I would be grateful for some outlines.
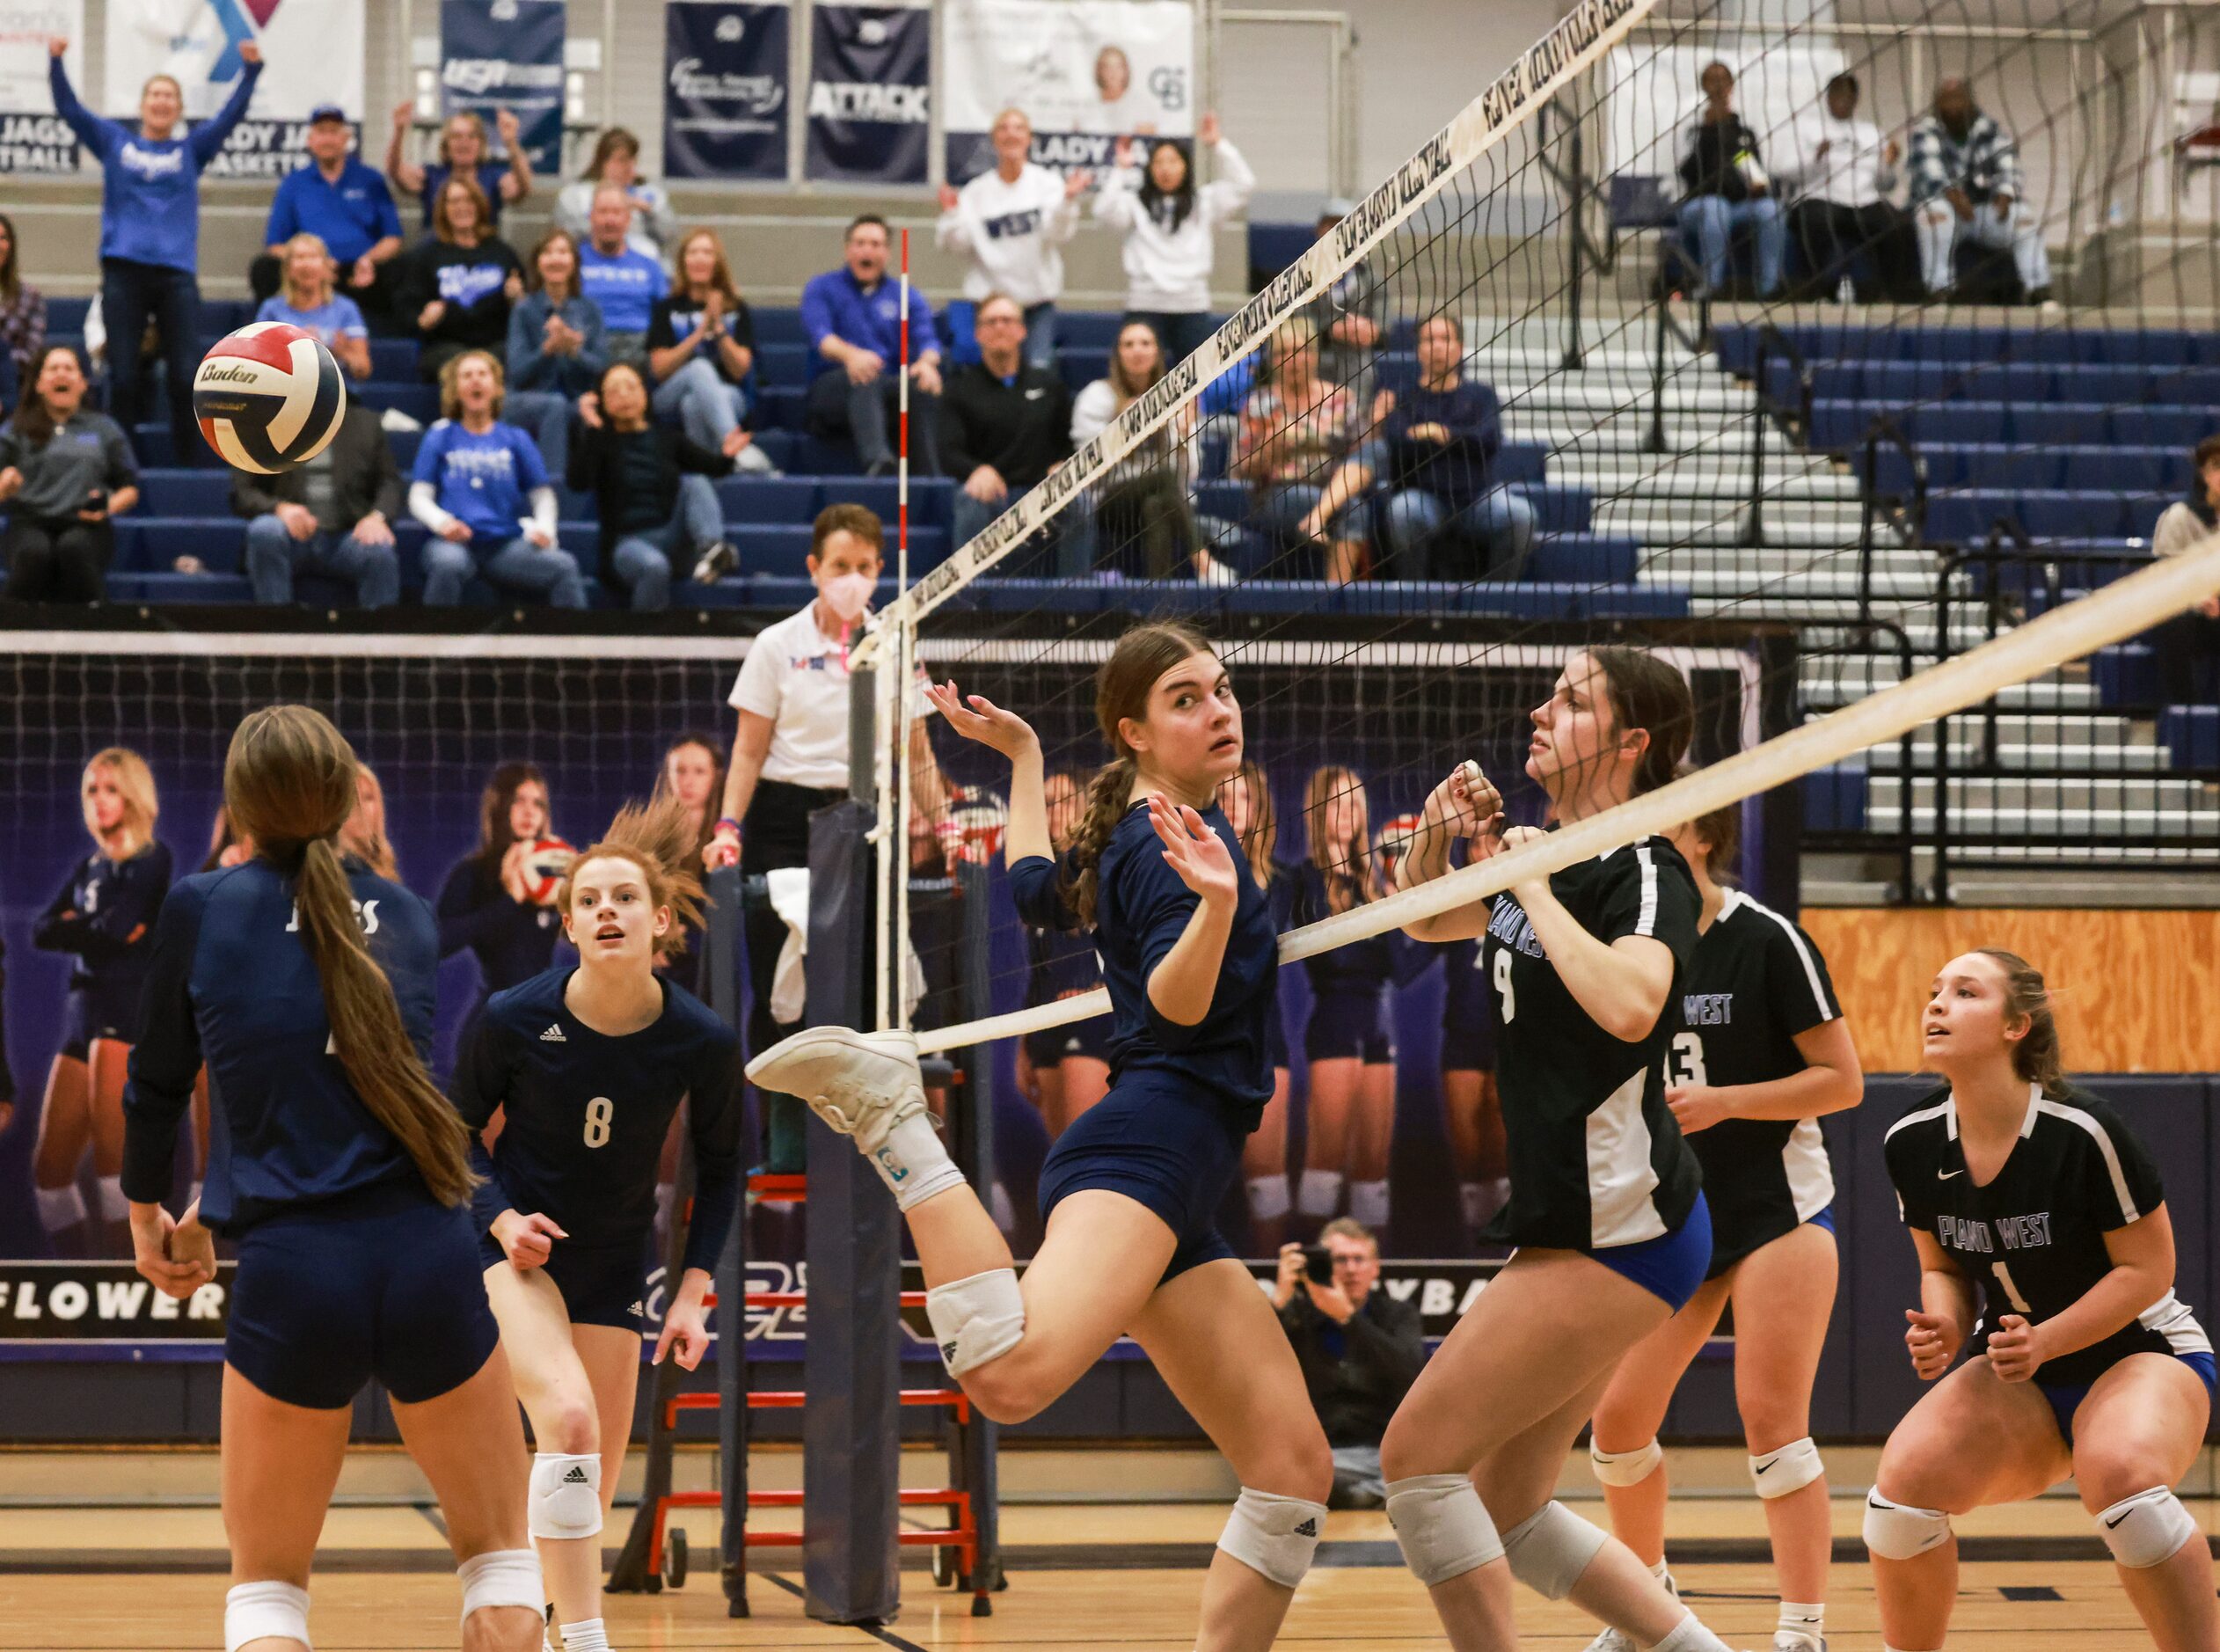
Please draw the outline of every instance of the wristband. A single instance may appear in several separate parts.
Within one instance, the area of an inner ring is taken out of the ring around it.
[[[722,817],[718,820],[713,830],[713,834],[719,834],[728,830],[736,837],[741,835],[741,826],[740,822],[730,817]]]

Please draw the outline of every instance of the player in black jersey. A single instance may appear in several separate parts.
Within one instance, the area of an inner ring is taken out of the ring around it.
[[[1287,1220],[1293,1208],[1288,1173],[1289,1112],[1291,1089],[1289,1056],[1277,987],[1267,1007],[1266,1056],[1273,1088],[1259,1124],[1244,1145],[1242,1172],[1251,1224],[1252,1255],[1275,1255],[1286,1239]],[[1275,859],[1277,832],[1276,808],[1266,774],[1253,760],[1245,759],[1239,771],[1220,789],[1220,803],[1237,840],[1241,844],[1251,876],[1265,893],[1276,932],[1291,925],[1295,879],[1292,871]]]
[[[1407,927],[1414,939],[1440,942],[1483,935],[1512,1187],[1507,1228],[1519,1249],[1454,1329],[1400,1406],[1381,1444],[1389,1513],[1407,1563],[1427,1586],[1456,1652],[1511,1645],[1510,1582],[1515,1577],[1663,1652],[1722,1652],[1720,1644],[1628,1548],[1551,1498],[1561,1466],[1621,1357],[1694,1296],[1710,1259],[1711,1233],[1697,1166],[1666,1105],[1662,1071],[1680,976],[1697,943],[1698,897],[1688,867],[1669,841],[1651,837]],[[1690,741],[1694,713],[1687,685],[1671,666],[1641,651],[1606,646],[1574,655],[1536,712],[1526,770],[1568,826],[1668,782]],[[1497,791],[1467,763],[1433,791],[1398,875],[1405,888],[1446,874],[1451,843],[1464,837],[1483,859],[1542,836],[1532,828],[1504,828]]]
[[[1107,1042],[1110,1032],[1109,1018],[1100,1015],[1029,1034],[1019,1043],[1019,1086],[1035,1100],[1051,1143],[1108,1092],[1110,1078]],[[1027,925],[1030,970],[1026,1001],[1029,1006],[1092,990],[1102,983],[1092,945],[1081,934],[1051,926]],[[1084,781],[1068,770],[1047,774],[1044,787],[1050,842],[1059,855],[1066,850],[1084,808]]]
[[[739,1203],[736,1036],[701,1002],[655,968],[656,956],[699,923],[695,832],[680,807],[669,800],[621,811],[604,837],[575,859],[557,896],[566,935],[581,954],[577,968],[553,969],[491,997],[453,1081],[455,1105],[474,1133],[505,1115],[493,1151],[474,1151],[484,1181],[473,1199],[486,1286],[536,1442],[529,1509],[566,1652],[608,1652],[598,1601],[601,1531],[629,1440],[639,1369],[645,1268],[660,1151],[672,1119],[686,1099],[698,1176],[682,1280],[668,1297],[655,1354],[693,1370],[709,1347],[703,1304]]]
[[[1957,1589],[1957,1553],[1950,1515],[2037,1495],[2070,1474],[2144,1626],[2163,1652],[2207,1652],[2220,1642],[2213,1569],[2206,1539],[2171,1489],[2201,1453],[2216,1382],[2212,1347],[2190,1310],[2173,1295],[2176,1246],[2158,1168],[2113,1108],[2069,1084],[2043,976],[2016,954],[1985,948],[1953,959],[1937,974],[1922,1018],[1924,1063],[1947,1083],[1892,1125],[1884,1144],[1888,1169],[1920,1260],[1921,1305],[1908,1311],[1907,1346],[1919,1378],[1935,1384],[1890,1434],[1864,1520],[1887,1647],[1914,1652],[1942,1647]]]
[[[1679,988],[1666,1099],[1700,1165],[1714,1229],[1706,1282],[1687,1305],[1623,1360],[1596,1410],[1589,1452],[1618,1537],[1662,1577],[1668,1480],[1656,1436],[1677,1383],[1733,1301],[1735,1389],[1754,1482],[1768,1521],[1781,1601],[1773,1652],[1824,1652],[1824,1599],[1832,1528],[1822,1464],[1809,1435],[1809,1400],[1835,1296],[1837,1264],[1831,1213],[1835,1183],[1816,1118],[1858,1105],[1863,1092],[1862,1071],[1820,952],[1793,922],[1718,880],[1736,857],[1741,804],[1705,815],[1674,836],[1701,897],[1700,938]],[[1621,1632],[1607,1629],[1589,1652],[1633,1652]]]

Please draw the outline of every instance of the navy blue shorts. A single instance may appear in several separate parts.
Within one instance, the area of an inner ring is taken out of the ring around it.
[[[583,1246],[562,1239],[553,1241],[549,1260],[541,1269],[559,1287],[570,1323],[597,1325],[639,1331],[644,1320],[647,1237],[643,1235],[634,1242],[618,1245]],[[488,1232],[477,1234],[480,1272],[496,1265],[508,1266],[506,1254]]]
[[[1713,1243],[1708,1205],[1699,1192],[1681,1227],[1652,1239],[1624,1246],[1588,1250],[1585,1254],[1665,1301],[1675,1313],[1683,1307],[1705,1281]]]
[[[1441,1066],[1444,1071],[1493,1072],[1496,1064],[1493,1026],[1483,1005],[1473,1009],[1473,1012],[1444,1017],[1441,1050]]]
[[[1026,1040],[1026,1054],[1036,1069],[1058,1065],[1067,1056],[1092,1058],[1108,1064],[1113,1022],[1108,1016],[1099,1016],[1027,1034]]]
[[[2063,1441],[2070,1449],[2074,1442],[2072,1418],[2095,1384],[2045,1384],[2038,1378],[2035,1385],[2049,1405]],[[2220,1394],[2220,1369],[2212,1352],[2200,1351],[2174,1355],[2200,1378],[2208,1393],[2209,1403]]]
[[[58,1053],[83,1063],[89,1059],[89,1044],[98,1038],[128,1042],[135,1012],[134,1005],[117,1002],[118,993],[75,989],[66,995],[62,1040]]]
[[[1134,1198],[1159,1217],[1175,1234],[1177,1247],[1162,1277],[1165,1281],[1204,1262],[1236,1254],[1214,1225],[1218,1207],[1239,1174],[1247,1128],[1225,1104],[1166,1074],[1144,1071],[1120,1077],[1102,1101],[1080,1116],[1055,1142],[1042,1166],[1038,1202],[1044,1222],[1058,1202],[1077,1191],[1102,1188]]]
[[[1394,1044],[1388,1027],[1385,991],[1373,989],[1360,992],[1324,991],[1316,996],[1304,1032],[1306,1062],[1352,1058],[1368,1065],[1387,1065],[1395,1060]]]
[[[1831,1204],[1801,1223],[1794,1222],[1793,1207],[1762,1214],[1762,1225],[1750,1227],[1747,1211],[1740,1211],[1742,1232],[1735,1232],[1737,1223],[1733,1219],[1714,1222],[1712,1256],[1705,1278],[1706,1283],[1722,1276],[1764,1246],[1807,1225],[1823,1230],[1832,1237],[1837,1233]]]
[[[270,1217],[241,1234],[225,1346],[225,1361],[262,1393],[288,1404],[324,1410],[348,1406],[373,1376],[401,1403],[421,1403],[450,1392],[477,1374],[498,1345],[498,1331],[486,1297],[468,1210],[440,1206],[419,1184],[395,1183]]]
[[[1276,986],[1267,1007],[1265,1042],[1267,1068],[1283,1071],[1290,1066],[1289,1049],[1285,1032],[1284,1016]]]

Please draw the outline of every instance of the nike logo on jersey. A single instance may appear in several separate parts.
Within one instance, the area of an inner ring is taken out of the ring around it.
[[[566,1042],[566,1039],[559,1026],[552,1024],[539,1035],[540,1042],[557,1043]]]
[[[1938,1171],[1938,1181],[1947,1181],[1963,1173],[1963,1169],[1946,1172]]]

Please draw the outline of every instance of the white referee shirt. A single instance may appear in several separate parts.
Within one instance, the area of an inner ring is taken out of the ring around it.
[[[772,735],[760,778],[814,789],[844,789],[850,781],[850,643],[823,632],[817,621],[817,603],[814,601],[801,610],[766,628],[755,638],[727,699],[731,707],[763,716],[772,723]],[[928,680],[923,666],[918,667],[919,684]]]

